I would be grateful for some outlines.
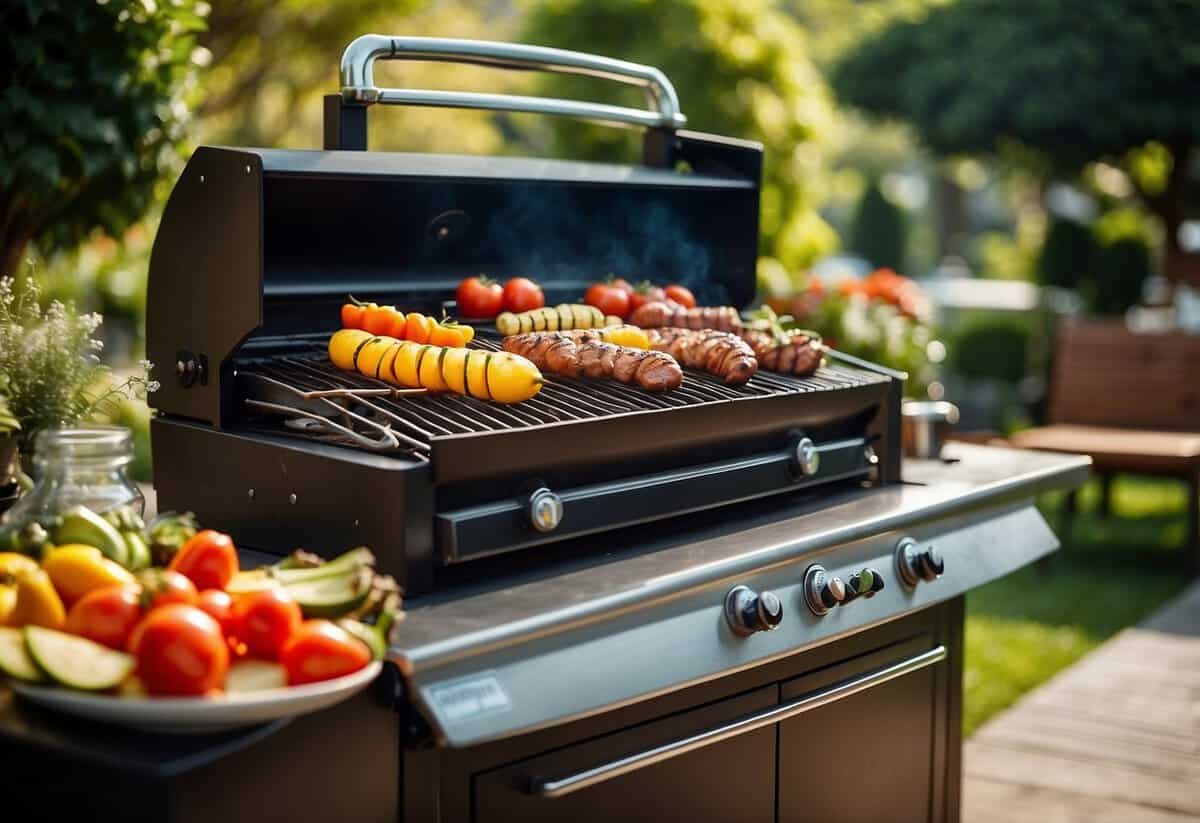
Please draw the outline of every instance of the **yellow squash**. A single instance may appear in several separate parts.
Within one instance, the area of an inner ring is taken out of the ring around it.
[[[617,345],[640,349],[649,349],[650,345],[647,334],[640,327],[629,325],[621,325],[598,329],[597,332],[602,340]]]
[[[99,549],[78,544],[70,544],[50,550],[43,560],[42,567],[64,602],[69,606],[91,591],[108,586],[137,582],[132,574],[115,562],[103,556]]]
[[[501,313],[496,320],[496,328],[502,335],[507,336],[535,331],[548,331],[602,328],[606,326],[616,326],[622,324],[620,318],[613,316],[606,316],[598,309],[592,306],[583,304],[559,304],[558,306],[535,309],[516,314],[509,312]]]
[[[403,388],[424,388],[434,391],[450,391],[480,399],[503,403],[517,403],[534,396],[541,388],[543,377],[535,365],[516,354],[422,344],[371,335],[359,330],[343,329],[332,336],[328,347],[331,361],[340,368],[382,380]]]
[[[39,567],[36,561],[26,555],[12,552],[2,552],[0,556],[0,626],[6,625],[9,618],[16,606],[18,593],[17,580],[18,575],[27,572],[36,571]]]
[[[20,571],[15,575],[15,596],[12,610],[7,616],[4,624],[14,627],[33,625],[60,630],[65,626],[66,612],[64,605],[48,575],[44,570],[34,567],[33,569]]]

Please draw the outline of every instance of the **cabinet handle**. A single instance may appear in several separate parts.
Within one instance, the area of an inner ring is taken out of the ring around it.
[[[530,782],[529,793],[548,798],[561,797],[602,782],[713,744],[780,722],[933,665],[945,659],[948,652],[943,644],[930,650],[853,679],[797,698],[772,708],[748,715],[711,729],[556,779],[536,779]]]

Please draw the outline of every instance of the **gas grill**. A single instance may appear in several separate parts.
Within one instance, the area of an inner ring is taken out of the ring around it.
[[[737,388],[689,369],[679,390],[654,395],[616,382],[548,378],[537,397],[508,407],[454,395],[407,391],[332,367],[324,352],[347,294],[438,315],[466,275],[532,276],[542,284],[549,304],[575,300],[604,273],[685,283],[705,305],[749,306],[754,296],[762,154],[758,144],[685,130],[673,87],[657,69],[584,54],[509,44],[368,35],[349,45],[341,61],[342,91],[326,98],[324,151],[201,147],[191,158],[165,209],[151,261],[146,345],[162,381],[152,433],[159,507],[187,510],[233,533],[239,545],[276,556],[299,546],[327,555],[365,543],[406,587],[406,610],[379,695],[292,724],[287,733],[226,755],[197,783],[169,776],[179,797],[224,775],[253,774],[289,819],[454,820],[957,820],[964,592],[1052,552],[1058,543],[1032,503],[1036,492],[1081,483],[1087,459],[965,446],[938,461],[902,464],[898,413],[904,375],[830,351],[820,371],[805,379],[762,371]],[[527,111],[644,127],[642,163],[630,166],[520,158],[366,152],[366,113],[378,103]],[[580,102],[375,86],[372,65],[379,59],[452,61],[600,76],[646,89],[647,111]],[[290,780],[317,750],[363,764],[316,789]],[[232,799],[223,817],[253,819],[255,804]],[[482,327],[472,346],[497,350],[499,339]],[[337,735],[358,728],[365,752]]]

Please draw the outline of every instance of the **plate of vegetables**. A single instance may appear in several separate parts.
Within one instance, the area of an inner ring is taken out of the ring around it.
[[[231,537],[210,529],[200,530],[191,515],[167,515],[146,527],[131,512],[105,516],[72,512],[50,525],[37,552],[0,552],[0,673],[21,698],[60,712],[139,729],[162,732],[204,733],[275,720],[328,707],[362,690],[379,675],[391,632],[400,616],[400,590],[392,578],[376,573],[373,553],[360,546],[329,562],[302,551],[271,565],[243,571]],[[130,543],[145,544],[147,551],[129,552]],[[89,542],[56,543],[64,535]],[[90,533],[75,517],[90,521]]]

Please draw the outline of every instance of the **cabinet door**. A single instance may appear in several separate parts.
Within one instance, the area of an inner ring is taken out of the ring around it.
[[[935,743],[935,713],[939,704],[937,666],[922,668],[795,717],[780,724],[779,747],[779,823],[799,823],[904,821],[910,823],[940,819],[939,804],[933,803],[936,765],[941,756]],[[924,638],[888,648],[859,659],[784,683],[781,698],[784,702],[889,665],[929,649],[933,643]]]
[[[558,823],[609,823],[616,821],[686,821],[690,823],[775,823],[776,727],[766,727],[607,779],[561,797],[543,797],[530,787],[540,779],[559,779],[655,748],[735,718],[775,706],[779,689],[771,686],[714,704],[610,735],[477,776],[474,781],[474,820],[480,823],[551,821]]]

